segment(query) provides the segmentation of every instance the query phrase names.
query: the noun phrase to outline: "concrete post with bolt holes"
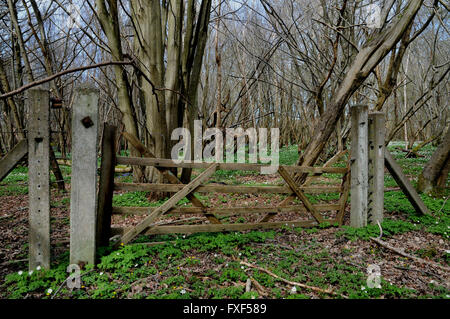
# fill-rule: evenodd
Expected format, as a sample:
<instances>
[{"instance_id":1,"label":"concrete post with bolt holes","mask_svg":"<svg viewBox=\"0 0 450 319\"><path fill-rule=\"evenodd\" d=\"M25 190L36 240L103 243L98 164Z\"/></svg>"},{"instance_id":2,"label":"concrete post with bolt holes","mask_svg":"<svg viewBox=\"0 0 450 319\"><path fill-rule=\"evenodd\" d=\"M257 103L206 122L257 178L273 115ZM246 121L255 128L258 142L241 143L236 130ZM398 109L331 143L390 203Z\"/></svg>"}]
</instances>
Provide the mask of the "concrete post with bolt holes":
<instances>
[{"instance_id":1,"label":"concrete post with bolt holes","mask_svg":"<svg viewBox=\"0 0 450 319\"><path fill-rule=\"evenodd\" d=\"M28 138L28 156L29 196L29 269L33 270L39 267L46 269L50 269L50 95L49 90L42 86L30 89L27 93L27 102L29 111Z\"/></svg>"},{"instance_id":2,"label":"concrete post with bolt holes","mask_svg":"<svg viewBox=\"0 0 450 319\"><path fill-rule=\"evenodd\" d=\"M368 194L368 105L356 105L351 107L351 192L351 203L350 226L358 228L365 227L367 224Z\"/></svg>"},{"instance_id":3,"label":"concrete post with bolt holes","mask_svg":"<svg viewBox=\"0 0 450 319\"><path fill-rule=\"evenodd\" d=\"M75 101L73 105L72 124L72 164L70 218L70 264L95 264L96 238L97 174L97 153L99 112L98 108L99 92L97 89L87 87L77 89Z\"/></svg>"}]
</instances>

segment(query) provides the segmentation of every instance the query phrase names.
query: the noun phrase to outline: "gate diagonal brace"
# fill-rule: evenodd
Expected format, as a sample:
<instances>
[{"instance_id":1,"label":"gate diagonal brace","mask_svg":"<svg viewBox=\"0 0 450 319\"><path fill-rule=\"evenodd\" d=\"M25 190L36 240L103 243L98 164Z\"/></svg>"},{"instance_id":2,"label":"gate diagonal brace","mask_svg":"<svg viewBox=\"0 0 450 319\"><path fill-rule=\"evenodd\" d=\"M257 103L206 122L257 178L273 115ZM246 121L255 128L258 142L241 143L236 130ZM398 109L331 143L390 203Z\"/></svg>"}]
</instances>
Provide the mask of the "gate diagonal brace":
<instances>
[{"instance_id":1,"label":"gate diagonal brace","mask_svg":"<svg viewBox=\"0 0 450 319\"><path fill-rule=\"evenodd\" d=\"M280 166L278 171L279 173L283 178L292 190L303 203L308 211L310 212L319 224L323 222L323 219L320 214L314 207L308 199L302 190L298 187L293 178L283 166Z\"/></svg>"},{"instance_id":2,"label":"gate diagonal brace","mask_svg":"<svg viewBox=\"0 0 450 319\"><path fill-rule=\"evenodd\" d=\"M193 193L198 187L215 173L218 167L218 163L213 163L203 172L190 183L184 187L161 206L152 212L140 223L136 226L131 229L122 236L121 243L123 244L127 244L137 236L147 229L155 220L168 211L174 207L178 202L189 194Z\"/></svg>"}]
</instances>

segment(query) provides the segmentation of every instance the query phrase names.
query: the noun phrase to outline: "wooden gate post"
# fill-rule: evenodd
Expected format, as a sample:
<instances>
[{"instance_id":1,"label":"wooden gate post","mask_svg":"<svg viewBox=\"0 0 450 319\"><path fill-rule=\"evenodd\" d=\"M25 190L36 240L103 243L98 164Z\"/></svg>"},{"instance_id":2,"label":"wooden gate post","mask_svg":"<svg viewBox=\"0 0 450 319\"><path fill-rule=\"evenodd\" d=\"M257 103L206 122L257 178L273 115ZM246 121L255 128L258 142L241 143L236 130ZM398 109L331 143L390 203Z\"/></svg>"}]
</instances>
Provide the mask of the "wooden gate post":
<instances>
[{"instance_id":1,"label":"wooden gate post","mask_svg":"<svg viewBox=\"0 0 450 319\"><path fill-rule=\"evenodd\" d=\"M111 226L112 204L114 185L114 178L116 157L115 140L117 127L106 123L104 125L101 150L102 154L101 161L100 176L98 196L97 223L97 247L104 246L108 246L111 235Z\"/></svg>"},{"instance_id":2,"label":"wooden gate post","mask_svg":"<svg viewBox=\"0 0 450 319\"><path fill-rule=\"evenodd\" d=\"M367 224L367 216L368 174L368 105L356 105L351 107L351 132L352 136L351 147L351 203L350 226L358 228L365 227Z\"/></svg>"},{"instance_id":3,"label":"wooden gate post","mask_svg":"<svg viewBox=\"0 0 450 319\"><path fill-rule=\"evenodd\" d=\"M46 269L50 269L50 95L48 90L42 87L38 87L28 90L27 102L30 114L29 118L28 133L28 158L29 164L28 168L29 180L29 269L32 270L39 266Z\"/></svg>"},{"instance_id":4,"label":"wooden gate post","mask_svg":"<svg viewBox=\"0 0 450 319\"><path fill-rule=\"evenodd\" d=\"M380 112L369 113L369 161L368 165L369 169L368 207L368 223L377 225L376 224L383 221L384 203L384 168L385 146L385 120L384 113Z\"/></svg>"},{"instance_id":5,"label":"wooden gate post","mask_svg":"<svg viewBox=\"0 0 450 319\"><path fill-rule=\"evenodd\" d=\"M99 94L98 90L91 88L82 88L77 90L76 97L73 107L72 122L72 166L71 189L70 236L70 264L88 263L95 264L96 238L97 171L98 120L98 104Z\"/></svg>"}]
</instances>

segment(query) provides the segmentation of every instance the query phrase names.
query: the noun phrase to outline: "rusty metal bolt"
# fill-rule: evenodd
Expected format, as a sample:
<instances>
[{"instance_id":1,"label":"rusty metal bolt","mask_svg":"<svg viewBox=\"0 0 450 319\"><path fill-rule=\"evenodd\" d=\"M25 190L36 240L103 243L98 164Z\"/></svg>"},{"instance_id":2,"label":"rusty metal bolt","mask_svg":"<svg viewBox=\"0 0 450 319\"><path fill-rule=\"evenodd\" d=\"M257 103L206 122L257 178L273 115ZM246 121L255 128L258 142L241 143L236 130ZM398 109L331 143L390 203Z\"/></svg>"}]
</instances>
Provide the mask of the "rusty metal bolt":
<instances>
[{"instance_id":1,"label":"rusty metal bolt","mask_svg":"<svg viewBox=\"0 0 450 319\"><path fill-rule=\"evenodd\" d=\"M89 116L86 117L81 120L81 121L83 125L85 128L89 128L93 126L94 124L92 120Z\"/></svg>"}]
</instances>

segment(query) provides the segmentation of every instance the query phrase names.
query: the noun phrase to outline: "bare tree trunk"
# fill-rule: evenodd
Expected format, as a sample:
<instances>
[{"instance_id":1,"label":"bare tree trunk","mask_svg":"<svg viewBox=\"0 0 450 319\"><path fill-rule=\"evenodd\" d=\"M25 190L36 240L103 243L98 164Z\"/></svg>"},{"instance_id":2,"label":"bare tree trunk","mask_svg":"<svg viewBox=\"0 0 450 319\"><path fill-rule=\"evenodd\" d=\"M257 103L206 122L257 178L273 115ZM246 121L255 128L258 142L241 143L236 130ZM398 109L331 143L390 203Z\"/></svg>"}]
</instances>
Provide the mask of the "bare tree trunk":
<instances>
[{"instance_id":1,"label":"bare tree trunk","mask_svg":"<svg viewBox=\"0 0 450 319\"><path fill-rule=\"evenodd\" d=\"M433 154L419 177L417 188L418 188L418 191L434 195L439 195L445 187L448 180L448 175L450 167L450 127L448 127L444 138L441 143Z\"/></svg>"},{"instance_id":2,"label":"bare tree trunk","mask_svg":"<svg viewBox=\"0 0 450 319\"><path fill-rule=\"evenodd\" d=\"M22 32L18 21L17 11L15 3L13 0L7 0L11 19L18 42L22 59L24 63L28 82L30 83L34 80L31 67L26 50Z\"/></svg>"},{"instance_id":3,"label":"bare tree trunk","mask_svg":"<svg viewBox=\"0 0 450 319\"><path fill-rule=\"evenodd\" d=\"M14 123L18 131L18 135L20 139L24 139L25 137L24 131L21 123L16 105L15 100L11 97L7 99L7 103L12 113L14 119ZM10 91L11 90L7 76L5 68L4 69L3 59L0 58L0 91L2 94ZM12 131L11 134L13 133Z\"/></svg>"},{"instance_id":4,"label":"bare tree trunk","mask_svg":"<svg viewBox=\"0 0 450 319\"><path fill-rule=\"evenodd\" d=\"M195 25L195 32L193 32L193 20L195 17L193 7L193 0L189 0L188 9L188 23L187 28L192 30L187 32L188 34L192 32L191 37L185 36L183 67L183 76L184 84L189 102L185 112L187 125L190 131L194 132L194 122L197 117L198 119L198 98L197 93L201 70L208 32L208 28L210 17L211 6L212 0L203 0L201 3L197 21ZM192 169L188 168L184 168L182 171L181 179L183 183L188 183L191 178ZM194 146L194 134L191 134L191 142ZM194 147L191 147L191 158L193 158ZM191 42L194 46L191 48Z\"/></svg>"},{"instance_id":5,"label":"bare tree trunk","mask_svg":"<svg viewBox=\"0 0 450 319\"><path fill-rule=\"evenodd\" d=\"M405 82L403 96L404 94L404 99L403 103L404 107L404 114L406 114L407 110L407 100L408 102L407 95L407 88L406 75L408 71L409 61L409 54L408 52L405 69L404 71L405 75ZM408 139L408 131L407 122L408 124L407 120L404 124L404 135L405 147L407 150L409 146Z\"/></svg>"},{"instance_id":6,"label":"bare tree trunk","mask_svg":"<svg viewBox=\"0 0 450 319\"><path fill-rule=\"evenodd\" d=\"M220 20L221 4L220 2L217 9L218 11L218 16L216 26L215 49L217 69L216 90L217 90L216 111L216 127L220 129L222 125L222 69L221 71L222 61L220 49Z\"/></svg>"},{"instance_id":7,"label":"bare tree trunk","mask_svg":"<svg viewBox=\"0 0 450 319\"><path fill-rule=\"evenodd\" d=\"M149 149L159 158L167 158L170 136L168 136L167 118L171 119L171 110L169 101L169 109L165 99L166 97L164 91L155 89L160 89L165 87L165 79L168 74L164 62L164 47L165 31L166 25L162 25L163 21L162 10L160 1L153 0L151 1L137 1L132 4L133 19L136 26L135 31L135 47L136 53L139 59L139 68L143 75L142 84L142 88L145 102L146 124L150 137ZM152 182L163 182L163 178L156 170L152 168L147 179ZM176 58L175 53L171 51L168 56L171 62ZM178 17L172 17L172 14L177 14L177 11L172 11L171 15L169 16L170 20L174 19L178 21ZM170 75L168 81L173 85L173 75ZM172 39L169 39L169 45L173 46ZM176 31L171 31L174 35ZM175 22L171 25L175 26Z\"/></svg>"},{"instance_id":8,"label":"bare tree trunk","mask_svg":"<svg viewBox=\"0 0 450 319\"><path fill-rule=\"evenodd\" d=\"M122 50L121 43L118 12L117 0L107 0L109 11L106 6L105 0L96 0L98 18L104 32L108 40L108 44L111 50L111 55L115 61L122 61L124 57ZM122 121L127 132L139 138L134 110L129 90L130 86L126 72L121 65L115 65L113 68L114 70L118 94L118 105L122 115ZM136 181L143 181L144 173L140 167L134 165L133 170L133 176ZM130 152L131 156L140 156L139 152L130 145Z\"/></svg>"},{"instance_id":9,"label":"bare tree trunk","mask_svg":"<svg viewBox=\"0 0 450 319\"><path fill-rule=\"evenodd\" d=\"M315 127L313 138L306 149L303 155L298 161L298 165L310 166L314 164L323 150L334 130L337 122L343 111L349 99L353 94L362 84L373 70L398 42L406 31L408 27L415 17L422 4L423 0L410 0L403 13L398 19L371 40L359 51L354 60L351 67L337 91L335 99L331 103L329 107Z\"/></svg>"}]
</instances>

